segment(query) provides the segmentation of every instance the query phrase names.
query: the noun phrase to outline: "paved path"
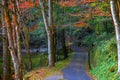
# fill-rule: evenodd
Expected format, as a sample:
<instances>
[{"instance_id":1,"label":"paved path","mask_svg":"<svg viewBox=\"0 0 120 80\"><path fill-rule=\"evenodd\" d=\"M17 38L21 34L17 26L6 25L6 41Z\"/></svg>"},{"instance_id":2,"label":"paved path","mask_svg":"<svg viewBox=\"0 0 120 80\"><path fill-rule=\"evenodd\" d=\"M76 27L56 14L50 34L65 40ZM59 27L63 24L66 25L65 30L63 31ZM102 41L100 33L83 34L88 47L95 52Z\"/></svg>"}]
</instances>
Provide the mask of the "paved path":
<instances>
[{"instance_id":1,"label":"paved path","mask_svg":"<svg viewBox=\"0 0 120 80\"><path fill-rule=\"evenodd\" d=\"M89 76L87 75L86 70L86 66L87 54L85 50L78 47L72 47L72 48L75 53L74 57L70 64L65 68L62 70L63 74L65 80L91 80Z\"/></svg>"},{"instance_id":2,"label":"paved path","mask_svg":"<svg viewBox=\"0 0 120 80\"><path fill-rule=\"evenodd\" d=\"M63 78L64 76L64 80L91 80L89 76L87 75L86 70L86 66L87 54L85 50L78 47L71 47L71 49L75 52L73 60L70 62L68 66L67 66L62 70L63 76L62 78L62 76L58 75L55 75L50 77L44 80L63 80Z\"/></svg>"}]
</instances>

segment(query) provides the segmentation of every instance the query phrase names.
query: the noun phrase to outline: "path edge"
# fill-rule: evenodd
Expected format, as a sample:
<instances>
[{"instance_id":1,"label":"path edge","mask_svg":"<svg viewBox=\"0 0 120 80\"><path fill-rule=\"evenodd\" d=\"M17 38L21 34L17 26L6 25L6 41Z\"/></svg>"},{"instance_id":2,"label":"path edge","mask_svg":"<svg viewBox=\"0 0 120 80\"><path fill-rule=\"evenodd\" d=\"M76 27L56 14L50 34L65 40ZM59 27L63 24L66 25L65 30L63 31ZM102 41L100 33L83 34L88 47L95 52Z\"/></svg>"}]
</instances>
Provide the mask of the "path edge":
<instances>
[{"instance_id":1,"label":"path edge","mask_svg":"<svg viewBox=\"0 0 120 80\"><path fill-rule=\"evenodd\" d=\"M88 54L89 54L87 49L85 50L87 55L86 64L86 72L88 75L92 80L98 80L95 76L90 73L89 65L88 60Z\"/></svg>"}]
</instances>

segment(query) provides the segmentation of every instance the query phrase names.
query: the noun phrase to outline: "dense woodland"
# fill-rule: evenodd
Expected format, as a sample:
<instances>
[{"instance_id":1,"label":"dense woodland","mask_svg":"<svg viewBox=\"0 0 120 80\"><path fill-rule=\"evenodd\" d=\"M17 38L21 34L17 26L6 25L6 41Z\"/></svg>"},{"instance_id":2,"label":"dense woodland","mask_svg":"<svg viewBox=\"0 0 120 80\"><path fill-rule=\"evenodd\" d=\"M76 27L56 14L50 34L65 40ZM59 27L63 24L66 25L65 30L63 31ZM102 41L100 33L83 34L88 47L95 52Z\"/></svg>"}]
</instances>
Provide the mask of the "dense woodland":
<instances>
[{"instance_id":1,"label":"dense woodland","mask_svg":"<svg viewBox=\"0 0 120 80\"><path fill-rule=\"evenodd\" d=\"M99 80L120 80L120 74L119 76L120 70L120 0L0 0L0 80L45 80L41 77L45 77L52 69L58 71L67 65L73 57L74 53L72 50L73 47L80 47L85 48L88 53L88 58L87 60L89 73ZM40 71L39 79L34 75L38 73L32 73L36 70ZM46 71L44 68L47 68L47 73Z\"/></svg>"}]
</instances>

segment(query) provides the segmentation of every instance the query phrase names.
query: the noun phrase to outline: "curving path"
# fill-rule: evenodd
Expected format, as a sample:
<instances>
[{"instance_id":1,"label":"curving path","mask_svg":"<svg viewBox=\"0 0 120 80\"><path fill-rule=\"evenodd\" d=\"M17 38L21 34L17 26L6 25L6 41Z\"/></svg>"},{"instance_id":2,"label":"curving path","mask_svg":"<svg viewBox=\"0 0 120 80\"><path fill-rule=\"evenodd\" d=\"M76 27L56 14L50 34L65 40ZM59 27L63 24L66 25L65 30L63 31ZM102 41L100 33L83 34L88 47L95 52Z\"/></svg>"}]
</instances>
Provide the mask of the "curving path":
<instances>
[{"instance_id":1,"label":"curving path","mask_svg":"<svg viewBox=\"0 0 120 80\"><path fill-rule=\"evenodd\" d=\"M67 67L62 70L64 79L67 80L91 80L89 76L87 75L86 70L86 64L87 60L86 62L87 58L87 55L86 50L82 49L78 47L72 47L71 49L75 52L73 60L71 62Z\"/></svg>"},{"instance_id":2,"label":"curving path","mask_svg":"<svg viewBox=\"0 0 120 80\"><path fill-rule=\"evenodd\" d=\"M44 80L91 80L89 76L88 76L86 72L87 72L86 67L87 58L87 54L86 50L81 48L72 46L71 48L74 52L75 53L74 56L73 60L70 62L68 66L67 66L62 70L63 76L59 75L55 75L50 77Z\"/></svg>"}]
</instances>

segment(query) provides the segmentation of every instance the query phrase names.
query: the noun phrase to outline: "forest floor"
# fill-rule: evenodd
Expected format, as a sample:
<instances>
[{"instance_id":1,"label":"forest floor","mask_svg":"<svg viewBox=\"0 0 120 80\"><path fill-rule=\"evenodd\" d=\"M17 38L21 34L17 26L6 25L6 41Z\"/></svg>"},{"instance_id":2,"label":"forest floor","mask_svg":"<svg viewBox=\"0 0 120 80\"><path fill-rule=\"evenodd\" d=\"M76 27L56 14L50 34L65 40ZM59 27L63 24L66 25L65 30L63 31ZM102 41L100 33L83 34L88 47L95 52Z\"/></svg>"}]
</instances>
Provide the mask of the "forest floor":
<instances>
[{"instance_id":1,"label":"forest floor","mask_svg":"<svg viewBox=\"0 0 120 80\"><path fill-rule=\"evenodd\" d=\"M71 48L74 52L74 56L72 60L66 67L62 69L62 74L64 75L54 75L47 78L45 79L48 80L91 80L91 78L88 74L87 65L86 66L87 62L87 53L85 49L83 48L75 47L71 47Z\"/></svg>"}]
</instances>

